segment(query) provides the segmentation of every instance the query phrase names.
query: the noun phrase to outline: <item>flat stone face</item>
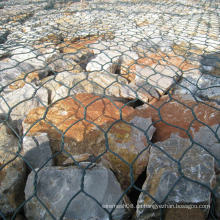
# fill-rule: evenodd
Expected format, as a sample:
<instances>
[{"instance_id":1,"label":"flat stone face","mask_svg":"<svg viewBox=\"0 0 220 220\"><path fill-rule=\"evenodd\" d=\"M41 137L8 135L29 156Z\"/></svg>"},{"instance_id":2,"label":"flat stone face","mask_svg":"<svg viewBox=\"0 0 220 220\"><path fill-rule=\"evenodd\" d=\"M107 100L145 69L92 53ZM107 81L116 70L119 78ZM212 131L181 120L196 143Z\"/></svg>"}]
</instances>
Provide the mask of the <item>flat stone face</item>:
<instances>
[{"instance_id":1,"label":"flat stone face","mask_svg":"<svg viewBox=\"0 0 220 220\"><path fill-rule=\"evenodd\" d=\"M33 136L25 136L23 139L23 145L21 154L25 159L31 165L30 169L40 168L42 166L52 166L53 162L51 158L52 154L50 146L49 139L48 135L45 133L37 133ZM48 159L48 163L47 161Z\"/></svg>"},{"instance_id":2,"label":"flat stone face","mask_svg":"<svg viewBox=\"0 0 220 220\"><path fill-rule=\"evenodd\" d=\"M198 131L200 127L207 125L212 126L216 124L216 122L220 121L220 116L219 107L216 103L212 102L197 102L192 96L188 95L172 95L171 99L167 96L162 97L159 101L151 105L147 105L139 107L135 111L137 116L147 118L152 117L152 121L155 122L156 131L154 135L154 141L161 141L165 140L170 137L171 133L179 133L181 137L188 137L187 131L188 129L190 134L194 137L194 133Z\"/></svg>"},{"instance_id":3,"label":"flat stone face","mask_svg":"<svg viewBox=\"0 0 220 220\"><path fill-rule=\"evenodd\" d=\"M116 70L118 65L119 65L119 58L123 54L116 50L115 51L105 50L107 51L102 51L102 53L98 54L95 58L90 61L86 67L86 70L89 71L106 71L110 73L115 73Z\"/></svg>"},{"instance_id":4,"label":"flat stone face","mask_svg":"<svg viewBox=\"0 0 220 220\"><path fill-rule=\"evenodd\" d=\"M56 219L60 218L62 214L65 219L108 219L109 217L108 213L102 208L106 208L110 212L113 207L107 207L108 205L112 206L116 204L123 192L113 173L108 169L100 166L96 166L91 168L86 169L84 178L82 179L83 173L81 169L77 167L70 167L66 168L62 167L56 167L44 168L38 172L38 176L36 180L37 194L38 198L43 202L50 212ZM34 196L25 206L25 214L28 219L49 219L51 218L45 209ZM112 214L113 219L125 219L129 217L129 210L125 208L125 204L129 203L128 199L125 197L118 203L123 208L116 208ZM33 172L29 175L25 189L25 198L27 199L34 194L33 184L35 179L34 173ZM80 191L82 188L82 182L83 180L83 188L84 192ZM67 208L65 214L64 213L66 206ZM93 197L97 202L92 199Z\"/></svg>"},{"instance_id":5,"label":"flat stone face","mask_svg":"<svg viewBox=\"0 0 220 220\"><path fill-rule=\"evenodd\" d=\"M215 157L215 167L216 173L220 173L220 146L219 139L220 133L219 124L216 124L209 128L210 127L205 126L200 128L200 129L196 134L195 132L194 138L193 140L197 143L198 143L208 151Z\"/></svg>"},{"instance_id":6,"label":"flat stone face","mask_svg":"<svg viewBox=\"0 0 220 220\"><path fill-rule=\"evenodd\" d=\"M24 87L13 91L2 96L0 96L0 104L1 106L0 113L7 115L10 109L12 110L10 113L11 118L14 122L16 128L16 121L23 120L27 115L30 110L42 105L42 104L47 105L48 103L48 93L46 89L45 88L41 88L34 86L26 84Z\"/></svg>"},{"instance_id":7,"label":"flat stone face","mask_svg":"<svg viewBox=\"0 0 220 220\"><path fill-rule=\"evenodd\" d=\"M99 95L103 95L104 93L110 97L116 99L114 98L121 99L128 99L129 97L125 95L123 96L121 95L122 91L122 85L127 85L127 80L120 76L111 74L104 72L91 72L87 74L83 72L76 74L69 72L65 71L60 73L53 77L50 76L42 80L41 80L40 84L44 87L48 89L50 93L50 99L52 103L60 99L65 98L70 95L74 96L79 93L89 93Z\"/></svg>"},{"instance_id":8,"label":"flat stone face","mask_svg":"<svg viewBox=\"0 0 220 220\"><path fill-rule=\"evenodd\" d=\"M199 184L201 183L211 188L213 188L215 180L214 163L213 157L196 144L192 144L190 140L182 138L177 135L175 135L163 142L157 142L151 149L147 171L147 178L142 188L146 192L150 194L157 202L170 205L182 204L199 204L210 205L211 199L211 191ZM160 215L160 209L148 208L141 208L141 205L156 205L157 203L144 193L141 193L138 200L138 204L140 208L137 209L137 217L144 219L158 218ZM177 162L180 162L180 166L182 174L189 179L182 178L179 171ZM205 216L207 216L209 209L204 209ZM192 182L188 180L197 181L197 183ZM170 195L166 198L168 194Z\"/></svg>"},{"instance_id":9,"label":"flat stone face","mask_svg":"<svg viewBox=\"0 0 220 220\"><path fill-rule=\"evenodd\" d=\"M10 162L10 160L14 159L19 148L19 143L17 138L10 132L6 125L0 123L0 168L2 168L0 172L0 210L2 214L6 217L11 216L24 201L24 193L23 193L25 182L25 176L26 172L25 165L22 159L18 157L14 160ZM6 166L3 169L2 166Z\"/></svg>"}]
</instances>

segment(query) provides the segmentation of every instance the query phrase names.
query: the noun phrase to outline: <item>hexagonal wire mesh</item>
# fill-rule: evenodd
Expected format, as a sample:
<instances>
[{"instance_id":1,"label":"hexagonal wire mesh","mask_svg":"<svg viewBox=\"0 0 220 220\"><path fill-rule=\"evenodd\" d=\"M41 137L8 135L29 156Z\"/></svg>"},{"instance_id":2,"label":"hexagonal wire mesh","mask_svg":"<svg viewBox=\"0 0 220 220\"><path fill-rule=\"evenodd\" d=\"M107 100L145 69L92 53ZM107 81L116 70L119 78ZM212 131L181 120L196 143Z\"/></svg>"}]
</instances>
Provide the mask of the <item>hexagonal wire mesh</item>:
<instances>
[{"instance_id":1,"label":"hexagonal wire mesh","mask_svg":"<svg viewBox=\"0 0 220 220\"><path fill-rule=\"evenodd\" d=\"M93 1L55 0L51 1L15 0L0 1L0 100L1 104L0 183L0 215L2 219L15 219L19 218L36 219L170 219L177 218L216 219L220 217L220 149L219 138L220 68L219 1L181 0Z\"/></svg>"}]
</instances>

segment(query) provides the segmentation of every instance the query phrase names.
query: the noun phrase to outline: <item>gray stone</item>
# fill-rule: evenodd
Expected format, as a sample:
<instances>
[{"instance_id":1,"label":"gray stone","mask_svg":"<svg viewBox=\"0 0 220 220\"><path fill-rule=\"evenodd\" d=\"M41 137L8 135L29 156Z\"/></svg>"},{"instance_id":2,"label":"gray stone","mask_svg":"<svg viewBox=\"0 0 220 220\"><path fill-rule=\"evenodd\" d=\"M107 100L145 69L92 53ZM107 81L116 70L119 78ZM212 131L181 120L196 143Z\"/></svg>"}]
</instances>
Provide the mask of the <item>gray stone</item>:
<instances>
[{"instance_id":1,"label":"gray stone","mask_svg":"<svg viewBox=\"0 0 220 220\"><path fill-rule=\"evenodd\" d=\"M210 128L205 126L200 128L200 130L194 134L194 138L193 140L197 143L201 145L201 147L202 147L208 151L213 155L216 157L215 160L215 169L217 173L220 173L220 140L219 142L220 134L220 128L218 124L215 125L210 127Z\"/></svg>"},{"instance_id":2,"label":"gray stone","mask_svg":"<svg viewBox=\"0 0 220 220\"><path fill-rule=\"evenodd\" d=\"M40 168L42 166L52 166L53 162L53 160L49 158L51 158L52 154L50 146L49 139L48 135L45 133L35 133L35 135L33 136L25 136L23 139L23 145L22 149L21 154L25 159L31 166L30 169Z\"/></svg>"},{"instance_id":3,"label":"gray stone","mask_svg":"<svg viewBox=\"0 0 220 220\"><path fill-rule=\"evenodd\" d=\"M187 71L183 73L181 81L173 87L174 94L193 94L203 100L210 101L214 101L218 103L219 105L220 101L220 81L219 77L213 75L205 74L200 74L202 73L198 71L200 70L190 70L192 71Z\"/></svg>"},{"instance_id":4,"label":"gray stone","mask_svg":"<svg viewBox=\"0 0 220 220\"><path fill-rule=\"evenodd\" d=\"M4 86L11 82L21 75L22 73L22 69L16 66L16 62L11 60L7 61L0 61L0 85Z\"/></svg>"},{"instance_id":5,"label":"gray stone","mask_svg":"<svg viewBox=\"0 0 220 220\"><path fill-rule=\"evenodd\" d=\"M106 210L111 211L113 207L107 207L108 205L112 206L116 204L123 192L121 189L119 184L113 174L110 170L99 165L88 168L88 164L83 180L83 170L77 167L46 167L38 172L37 177L33 172L29 175L25 189L25 198L28 199L34 194L34 188L33 184L36 178L37 196L45 205L56 219L60 219L63 213L63 219L109 219L109 214L102 208L106 208ZM28 219L51 219L48 212L46 210L37 199L35 196L25 205L25 214ZM125 195L125 198L120 201L118 205L123 208L116 208L112 214L113 218L111 219L125 219L129 217L129 210L122 206L128 202ZM97 200L99 204L91 198L86 195L85 192ZM68 208L64 214L66 206Z\"/></svg>"},{"instance_id":6,"label":"gray stone","mask_svg":"<svg viewBox=\"0 0 220 220\"><path fill-rule=\"evenodd\" d=\"M0 113L6 115L10 114L11 118L14 122L15 128L17 125L16 126L17 121L22 120L26 117L30 110L39 106L48 104L48 93L46 89L41 87L41 88L35 86L31 84L27 84L22 88L18 89L6 94L0 95ZM8 111L11 110L11 112Z\"/></svg>"},{"instance_id":7,"label":"gray stone","mask_svg":"<svg viewBox=\"0 0 220 220\"><path fill-rule=\"evenodd\" d=\"M0 32L0 44L4 44L7 40L7 38L10 33L10 31L6 29L1 29Z\"/></svg>"},{"instance_id":8,"label":"gray stone","mask_svg":"<svg viewBox=\"0 0 220 220\"><path fill-rule=\"evenodd\" d=\"M18 208L24 201L24 196L25 176L26 174L25 165L22 159L18 155L16 158L16 154L19 150L19 142L18 140L7 126L1 123L0 126L0 168L2 168L0 171L0 212L6 217L11 216Z\"/></svg>"},{"instance_id":9,"label":"gray stone","mask_svg":"<svg viewBox=\"0 0 220 220\"><path fill-rule=\"evenodd\" d=\"M181 138L177 135L170 136L170 138L163 142L157 142L151 149L148 167L147 168L147 178L142 188L146 192L150 194L158 203L169 205L181 205L185 204L198 205L210 205L211 201L211 193L209 190L198 183L203 183L212 189L215 182L214 158L199 146L191 143L190 139ZM138 219L154 219L160 217L160 209L155 209L157 203L144 193L141 193L138 200L137 215ZM181 170L184 176L189 179L182 178L178 168L177 161L179 161ZM204 215L207 217L209 211L208 207L203 209ZM174 159L169 159L168 155L172 157ZM189 181L189 180L197 181L197 183ZM195 210L201 212L200 208ZM182 214L184 217L184 208Z\"/></svg>"}]
</instances>

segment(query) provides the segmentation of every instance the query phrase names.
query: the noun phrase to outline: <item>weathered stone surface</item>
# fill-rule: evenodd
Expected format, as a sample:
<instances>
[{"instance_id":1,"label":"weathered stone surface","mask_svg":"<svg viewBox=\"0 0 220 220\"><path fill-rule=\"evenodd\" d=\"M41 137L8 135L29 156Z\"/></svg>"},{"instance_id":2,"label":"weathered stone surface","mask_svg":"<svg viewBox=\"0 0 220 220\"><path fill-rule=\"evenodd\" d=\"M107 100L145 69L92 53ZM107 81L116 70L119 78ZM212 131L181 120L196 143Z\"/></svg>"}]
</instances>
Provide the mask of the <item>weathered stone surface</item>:
<instances>
[{"instance_id":1,"label":"weathered stone surface","mask_svg":"<svg viewBox=\"0 0 220 220\"><path fill-rule=\"evenodd\" d=\"M17 209L21 205L24 200L24 193L23 193L25 182L25 166L23 160L19 157L16 158L16 153L19 149L19 143L17 138L15 137L7 126L1 123L0 126L0 169L1 167L0 174L0 210L2 214L6 217L11 216Z\"/></svg>"},{"instance_id":2,"label":"weathered stone surface","mask_svg":"<svg viewBox=\"0 0 220 220\"><path fill-rule=\"evenodd\" d=\"M53 160L49 158L51 158L52 154L50 146L49 139L48 135L44 133L37 133L33 136L25 136L23 139L23 145L22 149L21 154L25 159L31 166L30 169L40 168L42 165L47 166L52 166L53 162ZM49 160L48 162L46 161Z\"/></svg>"},{"instance_id":3,"label":"weathered stone surface","mask_svg":"<svg viewBox=\"0 0 220 220\"><path fill-rule=\"evenodd\" d=\"M45 132L49 134L52 144L52 151L56 152L61 150L60 146L61 142L61 133L56 129L45 122L49 122L58 128L61 132L65 133L65 141L64 148L71 156L87 153L92 154L96 157L106 151L106 145L104 133L100 129L108 131L107 136L110 150L118 154L113 156L112 152L108 152L101 158L107 166L114 170L123 188L126 188L130 183L130 169L129 165L136 158L138 154L148 146L146 135L148 135L149 140L150 140L155 129L151 124L151 120L139 117L135 117L133 108L129 107L123 107L123 103L117 102L112 103L109 99L84 93L85 94L77 94L74 99L70 97L56 103L49 108L45 120L41 120L30 129L29 133L40 132ZM23 124L24 131L26 131L33 123L42 118L45 112L45 108L36 108L30 112ZM133 165L134 171L134 179L136 179L146 167L148 160L148 150L146 149L140 156ZM57 161L56 164L61 164L69 157L65 154L61 154L56 157ZM121 107L122 119L125 121L131 123L131 125L126 124L122 121L115 122L120 119L120 109ZM121 160L116 156L118 155L125 160L128 164ZM141 128L139 131L134 125ZM86 109L86 113L84 118L85 107Z\"/></svg>"},{"instance_id":4,"label":"weathered stone surface","mask_svg":"<svg viewBox=\"0 0 220 220\"><path fill-rule=\"evenodd\" d=\"M146 80L147 83L154 88L162 95L170 88L171 88L180 77L181 73L179 69L174 67L157 65L152 65L151 68L147 67L143 68L136 68L137 73L135 81L136 83L137 84L139 80L144 81L142 80Z\"/></svg>"},{"instance_id":5,"label":"weathered stone surface","mask_svg":"<svg viewBox=\"0 0 220 220\"><path fill-rule=\"evenodd\" d=\"M220 173L220 144L219 140L220 134L220 130L218 124L215 125L209 128L205 126L200 128L198 132L195 133L194 138L193 140L197 143L199 144L206 149L213 155L215 156L215 167L216 173ZM215 122L218 123L218 121Z\"/></svg>"},{"instance_id":6,"label":"weathered stone surface","mask_svg":"<svg viewBox=\"0 0 220 220\"><path fill-rule=\"evenodd\" d=\"M218 103L219 105L220 101L220 80L217 76L209 74L203 74L198 70L193 69L189 71L185 71L182 76L182 78L180 82L174 86L173 91L174 94L193 94L203 100L208 101L214 101Z\"/></svg>"},{"instance_id":7,"label":"weathered stone surface","mask_svg":"<svg viewBox=\"0 0 220 220\"><path fill-rule=\"evenodd\" d=\"M204 57L201 61L202 67L205 72L210 73L214 75L219 76L220 74L220 54L218 53L214 54L209 54L205 56Z\"/></svg>"},{"instance_id":8,"label":"weathered stone surface","mask_svg":"<svg viewBox=\"0 0 220 220\"><path fill-rule=\"evenodd\" d=\"M131 179L130 174L131 170L129 166L133 163L132 168L133 166L133 180L135 181L139 175L143 172L146 167L148 163L149 153L149 147L148 140L152 140L151 139L155 130L152 124L151 118L146 119L138 117L134 117L130 122L131 126L121 122L114 124L111 128L108 133L108 142L110 151L105 153L102 158L103 162L107 165L113 170L123 189L125 189L130 185Z\"/></svg>"},{"instance_id":9,"label":"weathered stone surface","mask_svg":"<svg viewBox=\"0 0 220 220\"><path fill-rule=\"evenodd\" d=\"M0 64L0 84L3 86L8 84L9 83L13 80L14 80L22 74L22 70L16 66L16 62L9 60L5 61L1 61Z\"/></svg>"},{"instance_id":10,"label":"weathered stone surface","mask_svg":"<svg viewBox=\"0 0 220 220\"><path fill-rule=\"evenodd\" d=\"M15 47L14 50L11 51L11 60L13 60L17 62L17 63L26 63L32 66L32 71L39 69L45 68L45 61L42 56L39 59L38 56L40 55L39 51L35 50L31 47L27 47L22 46L18 47ZM20 64L22 65L24 64Z\"/></svg>"},{"instance_id":11,"label":"weathered stone surface","mask_svg":"<svg viewBox=\"0 0 220 220\"><path fill-rule=\"evenodd\" d=\"M113 209L104 206L109 205L115 205L123 192L113 173L108 169L98 165L91 168L86 169L85 175L83 181L83 192L81 191L83 173L81 169L77 167L70 167L66 168L62 167L53 167L43 168L39 173L36 181L37 193L38 198L43 202L53 216L57 219L61 218L62 214L64 219L97 219L101 220L110 218L108 214L100 205L106 208L109 212ZM34 196L25 206L25 214L28 219L50 219L49 213L45 209ZM116 208L112 214L112 219L125 219L129 217L129 210L125 208L125 204L129 203L128 199L125 197L118 203L123 208ZM33 171L28 178L25 190L25 198L27 199L34 194L34 189L33 185L35 178ZM99 202L99 204L88 196L85 193L91 196ZM72 201L73 196L77 196ZM71 203L67 206L69 201ZM67 210L65 211L66 206Z\"/></svg>"},{"instance_id":12,"label":"weathered stone surface","mask_svg":"<svg viewBox=\"0 0 220 220\"><path fill-rule=\"evenodd\" d=\"M83 71L83 70L79 64L75 61L73 56L69 55L64 55L57 53L51 56L52 57L47 58L48 67L53 71L57 73L64 71L69 71L73 73L79 73Z\"/></svg>"},{"instance_id":13,"label":"weathered stone surface","mask_svg":"<svg viewBox=\"0 0 220 220\"><path fill-rule=\"evenodd\" d=\"M15 79L15 83L14 81L13 83L9 85L9 87L11 90L15 90L21 88L23 88L27 81L27 83L34 83L38 81L39 79L39 73L36 71L30 73L24 74L26 73L21 74L18 78Z\"/></svg>"},{"instance_id":14,"label":"weathered stone surface","mask_svg":"<svg viewBox=\"0 0 220 220\"><path fill-rule=\"evenodd\" d=\"M120 95L122 98L131 99L133 100L138 99L142 101L147 103L153 100L154 99L159 99L159 94L156 89L150 86L147 82L143 80L140 80L135 84L132 82L127 85L123 85L121 88L121 92Z\"/></svg>"},{"instance_id":15,"label":"weathered stone surface","mask_svg":"<svg viewBox=\"0 0 220 220\"><path fill-rule=\"evenodd\" d=\"M27 116L27 115L30 110L42 105L42 104L47 105L48 103L48 93L46 89L37 87L32 84L33 85L26 84L24 87L13 91L2 96L1 94L0 99L0 104L1 108L0 109L0 113L7 115L8 114L10 109L12 110L10 113L11 118L14 122L14 125L17 126L15 121L22 120Z\"/></svg>"},{"instance_id":16,"label":"weathered stone surface","mask_svg":"<svg viewBox=\"0 0 220 220\"><path fill-rule=\"evenodd\" d=\"M151 105L146 105L139 107L135 110L137 116L147 118L152 117L152 120L156 129L154 136L154 141L161 141L165 140L170 137L171 133L179 133L181 137L187 137L191 134L194 138L194 133L199 131L200 127L202 127L206 125L211 126L215 125L216 123L220 121L220 116L219 107L216 103L212 102L198 102L193 96L187 95L172 95L172 97L166 96L162 97L159 101Z\"/></svg>"},{"instance_id":17,"label":"weathered stone surface","mask_svg":"<svg viewBox=\"0 0 220 220\"><path fill-rule=\"evenodd\" d=\"M163 142L157 142L156 147L152 145L149 159L149 163L147 169L147 178L142 188L146 192L150 194L157 202L169 205L187 205L185 204L194 205L210 205L211 199L211 191L198 183L201 183L211 188L213 188L215 182L214 161L213 157L199 146L191 143L190 139L186 139L182 138L177 135L170 136L170 138ZM137 215L138 219L154 219L160 217L160 209L148 208L143 208L144 206L157 204L155 201L145 194L141 192L138 201ZM209 209L204 207L203 211L206 218L207 217ZM181 178L181 174L179 171L177 162L180 162L179 166L185 178ZM196 208L196 212L199 214L202 210ZM182 218L185 214L184 209L181 214ZM197 183L188 180L197 181ZM171 160L168 155L172 158ZM167 193L168 197L166 199Z\"/></svg>"},{"instance_id":18,"label":"weathered stone surface","mask_svg":"<svg viewBox=\"0 0 220 220\"><path fill-rule=\"evenodd\" d=\"M7 41L7 37L10 33L10 31L6 29L1 29L0 32L0 44L2 44L6 42Z\"/></svg>"},{"instance_id":19,"label":"weathered stone surface","mask_svg":"<svg viewBox=\"0 0 220 220\"><path fill-rule=\"evenodd\" d=\"M108 73L115 73L116 70L119 65L120 55L121 57L122 53L118 51L104 50L106 51L101 51L103 52L99 54L87 64L86 69L88 71L103 71L103 70L107 72Z\"/></svg>"},{"instance_id":20,"label":"weathered stone surface","mask_svg":"<svg viewBox=\"0 0 220 220\"><path fill-rule=\"evenodd\" d=\"M85 93L98 94L102 95L104 93L110 97L115 98L129 98L129 96L125 94L126 95L121 96L122 85L127 84L127 80L120 76L107 73L103 72L95 72L85 73L73 74L70 72L65 71L56 75L56 77L49 77L46 79L44 79L39 83L49 90L51 102L54 102L60 99L65 98L69 95L75 95L79 93Z\"/></svg>"}]
</instances>

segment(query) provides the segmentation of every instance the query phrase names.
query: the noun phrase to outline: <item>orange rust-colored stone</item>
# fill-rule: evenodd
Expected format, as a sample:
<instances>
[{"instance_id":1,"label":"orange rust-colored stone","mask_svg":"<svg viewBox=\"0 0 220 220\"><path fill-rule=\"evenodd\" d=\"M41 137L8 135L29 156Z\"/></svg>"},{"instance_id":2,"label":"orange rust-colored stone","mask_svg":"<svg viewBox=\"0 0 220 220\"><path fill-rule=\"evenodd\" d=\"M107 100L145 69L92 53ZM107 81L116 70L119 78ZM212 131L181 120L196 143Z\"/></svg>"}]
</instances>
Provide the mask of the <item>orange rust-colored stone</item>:
<instances>
[{"instance_id":1,"label":"orange rust-colored stone","mask_svg":"<svg viewBox=\"0 0 220 220\"><path fill-rule=\"evenodd\" d=\"M199 103L194 100L191 100L186 97L177 95L172 95L172 100L167 96L162 97L160 100L155 103L144 108L136 109L135 112L136 116L147 118L152 117L152 121L157 123L153 124L156 128L156 130L153 137L153 141L157 142L159 141L163 141L169 138L172 133L179 133L181 137L185 138L192 135L200 129L200 127L207 125L210 126L220 123L220 113L219 108L217 104L213 102L203 102Z\"/></svg>"},{"instance_id":2,"label":"orange rust-colored stone","mask_svg":"<svg viewBox=\"0 0 220 220\"><path fill-rule=\"evenodd\" d=\"M22 73L18 78L14 79L19 81L16 81L13 83L9 85L9 87L11 90L15 90L21 88L23 88L24 87L26 83L31 83L31 82L39 80L39 75L38 71L35 71L30 73L26 74L28 73Z\"/></svg>"},{"instance_id":3,"label":"orange rust-colored stone","mask_svg":"<svg viewBox=\"0 0 220 220\"><path fill-rule=\"evenodd\" d=\"M57 129L47 123L51 123L56 127L62 132L65 132L65 138L72 139L76 142L80 142L87 138L89 133L90 133L98 126L104 129L117 120L120 119L120 113L119 109L121 108L122 114L122 118L126 120L131 117L134 111L132 107L126 107L122 108L123 104L119 102L115 102L115 106L108 98L100 98L99 96L95 96L91 94L78 94L75 96L76 100L70 97L53 104L48 110L45 116L45 120L43 119L35 124L28 133L41 132L45 132L55 139L60 140L61 136ZM46 107L40 107L32 110L27 117L24 122L30 126L40 119L43 118L46 111ZM93 125L94 122L97 126Z\"/></svg>"},{"instance_id":4,"label":"orange rust-colored stone","mask_svg":"<svg viewBox=\"0 0 220 220\"><path fill-rule=\"evenodd\" d=\"M189 70L195 68L199 68L197 67L196 67L181 58L177 56L173 53L166 54L161 52L156 53L146 54L146 57L138 59L137 61L130 60L126 63L123 64L122 70L121 74L130 81L136 80L135 79L136 74L136 70L138 66L142 68L147 67L151 67L156 65L171 66L176 67L183 71Z\"/></svg>"}]
</instances>

